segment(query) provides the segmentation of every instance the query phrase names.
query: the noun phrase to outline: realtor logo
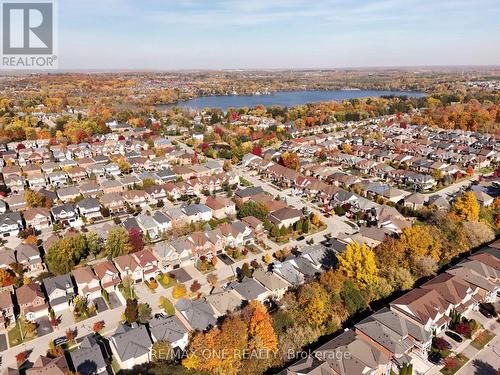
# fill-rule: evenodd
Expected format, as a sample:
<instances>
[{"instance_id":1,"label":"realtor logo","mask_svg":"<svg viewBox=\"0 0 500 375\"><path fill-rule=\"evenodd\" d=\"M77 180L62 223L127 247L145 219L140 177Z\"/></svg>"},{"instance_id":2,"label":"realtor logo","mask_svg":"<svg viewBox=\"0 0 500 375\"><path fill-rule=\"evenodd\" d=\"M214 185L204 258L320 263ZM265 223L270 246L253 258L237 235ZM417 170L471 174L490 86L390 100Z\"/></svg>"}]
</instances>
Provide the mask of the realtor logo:
<instances>
[{"instance_id":1,"label":"realtor logo","mask_svg":"<svg viewBox=\"0 0 500 375\"><path fill-rule=\"evenodd\" d=\"M54 5L53 1L19 2L21 1L4 1L2 4L2 25L1 29L2 33L2 66L7 68L18 69L54 68L57 57L55 54L55 28Z\"/></svg>"}]
</instances>

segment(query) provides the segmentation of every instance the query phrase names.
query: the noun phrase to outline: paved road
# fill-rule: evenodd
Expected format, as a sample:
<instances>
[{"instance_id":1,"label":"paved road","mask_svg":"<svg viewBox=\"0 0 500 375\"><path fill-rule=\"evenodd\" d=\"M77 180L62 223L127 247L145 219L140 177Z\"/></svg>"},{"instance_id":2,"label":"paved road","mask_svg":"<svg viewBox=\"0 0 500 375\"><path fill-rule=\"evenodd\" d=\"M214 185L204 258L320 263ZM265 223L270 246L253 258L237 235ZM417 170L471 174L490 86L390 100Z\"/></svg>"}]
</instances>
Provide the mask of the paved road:
<instances>
[{"instance_id":1,"label":"paved road","mask_svg":"<svg viewBox=\"0 0 500 375\"><path fill-rule=\"evenodd\" d=\"M425 194L430 195L439 195L448 198L452 196L463 188L468 188L471 184L472 186L472 182L477 180L479 176L475 175L470 178L471 179L466 179L448 186L436 192L428 193Z\"/></svg>"}]
</instances>

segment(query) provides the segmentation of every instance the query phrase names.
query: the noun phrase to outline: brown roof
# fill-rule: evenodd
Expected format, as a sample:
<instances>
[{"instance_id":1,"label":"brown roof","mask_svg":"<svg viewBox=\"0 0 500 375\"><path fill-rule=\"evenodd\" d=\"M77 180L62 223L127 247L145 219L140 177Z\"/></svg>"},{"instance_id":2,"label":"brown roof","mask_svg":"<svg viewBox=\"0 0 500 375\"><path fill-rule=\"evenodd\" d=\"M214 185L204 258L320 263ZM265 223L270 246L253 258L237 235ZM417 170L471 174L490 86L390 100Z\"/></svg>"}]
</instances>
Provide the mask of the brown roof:
<instances>
[{"instance_id":1,"label":"brown roof","mask_svg":"<svg viewBox=\"0 0 500 375\"><path fill-rule=\"evenodd\" d=\"M140 268L139 265L132 255L128 254L120 256L119 256L115 258L114 259L115 264L123 271L127 269L128 267L133 273L136 269Z\"/></svg>"},{"instance_id":2,"label":"brown roof","mask_svg":"<svg viewBox=\"0 0 500 375\"><path fill-rule=\"evenodd\" d=\"M421 288L428 289L432 289L438 292L444 299L450 303L455 305L461 303L466 296L469 289L469 284L459 277L451 274L444 273L435 277L427 282L421 286Z\"/></svg>"},{"instance_id":3,"label":"brown roof","mask_svg":"<svg viewBox=\"0 0 500 375\"><path fill-rule=\"evenodd\" d=\"M13 306L12 296L10 291L8 290L2 290L4 291L0 292L0 309L5 309Z\"/></svg>"},{"instance_id":4,"label":"brown roof","mask_svg":"<svg viewBox=\"0 0 500 375\"><path fill-rule=\"evenodd\" d=\"M118 274L118 271L112 261L106 261L104 262L99 264L94 267L94 271L99 278L99 279L103 279L106 274L106 273L117 274Z\"/></svg>"},{"instance_id":5,"label":"brown roof","mask_svg":"<svg viewBox=\"0 0 500 375\"><path fill-rule=\"evenodd\" d=\"M401 305L406 307L407 309L401 309L399 310L412 317L423 324L426 324L429 319L434 320L439 312L440 313L444 314L449 304L444 300L436 290L432 289L426 289L418 288L412 290L404 295L395 300L391 304L391 306L396 306ZM410 312L406 311L408 308Z\"/></svg>"},{"instance_id":6,"label":"brown roof","mask_svg":"<svg viewBox=\"0 0 500 375\"><path fill-rule=\"evenodd\" d=\"M205 205L213 210L216 210L223 209L225 206L221 201L217 199L212 197L208 197L206 201Z\"/></svg>"},{"instance_id":7,"label":"brown roof","mask_svg":"<svg viewBox=\"0 0 500 375\"><path fill-rule=\"evenodd\" d=\"M44 356L40 356L34 363L32 368L26 370L26 375L63 375L69 372L69 367L66 360L64 356L59 357L52 359Z\"/></svg>"},{"instance_id":8,"label":"brown roof","mask_svg":"<svg viewBox=\"0 0 500 375\"><path fill-rule=\"evenodd\" d=\"M26 221L30 221L34 219L35 217L39 215L44 217L48 217L50 216L50 212L48 208L42 207L36 207L34 208L30 208L24 211L24 217Z\"/></svg>"},{"instance_id":9,"label":"brown roof","mask_svg":"<svg viewBox=\"0 0 500 375\"><path fill-rule=\"evenodd\" d=\"M248 216L243 218L242 217L242 221L248 224L250 227L255 228L258 226L263 224L263 222L257 218L253 216Z\"/></svg>"},{"instance_id":10,"label":"brown roof","mask_svg":"<svg viewBox=\"0 0 500 375\"><path fill-rule=\"evenodd\" d=\"M38 297L45 299L43 292L41 290L40 285L33 282L22 286L16 290L16 295L19 305L31 304L34 300Z\"/></svg>"},{"instance_id":11,"label":"brown roof","mask_svg":"<svg viewBox=\"0 0 500 375\"><path fill-rule=\"evenodd\" d=\"M469 257L469 259L476 260L499 271L500 271L500 260L496 257L493 255L488 253L482 252L483 253L478 253L473 255Z\"/></svg>"},{"instance_id":12,"label":"brown roof","mask_svg":"<svg viewBox=\"0 0 500 375\"><path fill-rule=\"evenodd\" d=\"M73 271L73 275L77 284L88 283L92 281L97 279L96 275L94 273L91 268L87 266L88 267L84 267L78 268Z\"/></svg>"}]
</instances>

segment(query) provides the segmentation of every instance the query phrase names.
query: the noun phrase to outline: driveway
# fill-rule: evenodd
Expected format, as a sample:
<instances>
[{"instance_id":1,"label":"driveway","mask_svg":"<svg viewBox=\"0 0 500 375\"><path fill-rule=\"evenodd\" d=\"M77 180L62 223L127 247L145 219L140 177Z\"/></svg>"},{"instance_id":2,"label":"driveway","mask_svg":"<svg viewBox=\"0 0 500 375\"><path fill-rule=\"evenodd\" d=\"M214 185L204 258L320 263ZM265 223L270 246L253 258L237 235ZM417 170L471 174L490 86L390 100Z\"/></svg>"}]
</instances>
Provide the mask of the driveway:
<instances>
[{"instance_id":1,"label":"driveway","mask_svg":"<svg viewBox=\"0 0 500 375\"><path fill-rule=\"evenodd\" d=\"M7 350L7 344L6 335L4 334L0 334L0 352Z\"/></svg>"},{"instance_id":2,"label":"driveway","mask_svg":"<svg viewBox=\"0 0 500 375\"><path fill-rule=\"evenodd\" d=\"M228 255L224 254L220 254L216 256L226 265L231 265L235 263Z\"/></svg>"},{"instance_id":3,"label":"driveway","mask_svg":"<svg viewBox=\"0 0 500 375\"><path fill-rule=\"evenodd\" d=\"M35 321L38 325L37 330L37 335L39 336L43 336L45 335L53 332L53 328L49 321L48 317L43 317Z\"/></svg>"},{"instance_id":4,"label":"driveway","mask_svg":"<svg viewBox=\"0 0 500 375\"><path fill-rule=\"evenodd\" d=\"M108 308L108 307L105 301L102 297L100 297L98 298L93 300L94 303L97 309L97 312L100 313L107 310Z\"/></svg>"},{"instance_id":5,"label":"driveway","mask_svg":"<svg viewBox=\"0 0 500 375\"><path fill-rule=\"evenodd\" d=\"M139 301L146 301L150 298L153 293L151 289L143 283L141 282L142 283L135 284L134 289Z\"/></svg>"},{"instance_id":6,"label":"driveway","mask_svg":"<svg viewBox=\"0 0 500 375\"><path fill-rule=\"evenodd\" d=\"M119 307L122 306L122 305L117 295L116 296L116 292L110 292L108 295L111 309L114 309Z\"/></svg>"}]
</instances>

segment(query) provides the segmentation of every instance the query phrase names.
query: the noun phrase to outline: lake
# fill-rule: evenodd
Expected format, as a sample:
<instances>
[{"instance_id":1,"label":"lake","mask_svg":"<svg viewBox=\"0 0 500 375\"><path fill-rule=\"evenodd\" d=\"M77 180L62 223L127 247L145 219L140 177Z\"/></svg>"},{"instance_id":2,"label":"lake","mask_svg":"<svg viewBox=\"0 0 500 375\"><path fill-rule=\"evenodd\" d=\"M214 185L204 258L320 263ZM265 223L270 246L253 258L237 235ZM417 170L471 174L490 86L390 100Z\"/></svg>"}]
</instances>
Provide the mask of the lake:
<instances>
[{"instance_id":1,"label":"lake","mask_svg":"<svg viewBox=\"0 0 500 375\"><path fill-rule=\"evenodd\" d=\"M331 90L327 91L321 90L306 90L302 91L286 91L278 92L268 95L223 95L199 97L173 104L159 105L155 107L159 110L163 110L177 106L179 107L196 109L211 108L220 108L225 111L230 107L238 108L243 107L253 107L260 104L267 106L277 105L287 107L291 107L308 103L322 102L327 101L340 101L350 99L369 97L376 97L392 95L398 96L419 97L424 96L427 94L415 92L389 91L379 90Z\"/></svg>"}]
</instances>

